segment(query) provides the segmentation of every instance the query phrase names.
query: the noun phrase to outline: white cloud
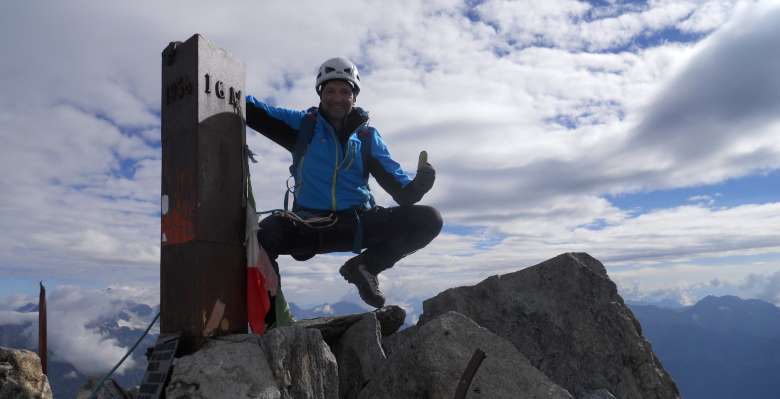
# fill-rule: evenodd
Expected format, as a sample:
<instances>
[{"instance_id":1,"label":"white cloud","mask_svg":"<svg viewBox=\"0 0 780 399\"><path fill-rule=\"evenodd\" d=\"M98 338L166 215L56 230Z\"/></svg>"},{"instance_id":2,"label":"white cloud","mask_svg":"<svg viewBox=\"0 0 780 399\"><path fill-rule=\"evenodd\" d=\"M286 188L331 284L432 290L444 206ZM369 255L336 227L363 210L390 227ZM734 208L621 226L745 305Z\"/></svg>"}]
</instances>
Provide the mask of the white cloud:
<instances>
[{"instance_id":1,"label":"white cloud","mask_svg":"<svg viewBox=\"0 0 780 399\"><path fill-rule=\"evenodd\" d=\"M721 180L726 176L763 168L777 168L777 146L768 143L777 139L778 119L775 111L780 103L780 79L772 72L780 68L780 58L772 49L779 31L780 8L775 7L761 11L756 7L744 11L722 29L703 42L697 55L678 75L671 79L652 104L627 145L643 152L662 152L676 165L686 166L672 177L686 181L682 184L695 184L694 177L684 175L706 164L706 170L712 170L701 179ZM730 173L721 165L729 165Z\"/></svg>"},{"instance_id":2,"label":"white cloud","mask_svg":"<svg viewBox=\"0 0 780 399\"><path fill-rule=\"evenodd\" d=\"M296 109L314 105L313 72L323 59L341 53L361 64L365 86L357 104L367 107L398 161L413 169L419 151L425 148L438 172L436 187L425 199L441 209L448 225L472 229L465 235L443 234L432 245L408 258L381 278L393 298L441 289L533 264L563 251L586 249L619 268L634 262L656 264L733 253L778 251L770 229L776 204L728 209L688 206L635 217L604 200L603 195L706 184L780 167L780 126L777 119L776 60L771 49L778 19L777 6L769 2L693 1L595 7L583 2L482 2L470 16L466 5L458 2L363 2L322 6L312 1L293 7L278 1L237 6L192 2L186 8L166 3L55 3L41 10L22 3L9 5L0 25L0 48L6 54L19 54L0 65L0 85L25 88L0 96L0 169L0 230L0 269L28 269L31 276L71 276L105 282L121 279L155 281L159 269L160 133L160 53L167 43L200 32L247 64L247 92ZM304 304L343 296L347 286L334 272L347 257L333 254L302 263L282 259L283 279L292 299L305 298ZM262 161L251 169L259 209L279 208L291 156L259 135L250 134L247 141ZM712 34L699 42L661 44L639 50L630 43L674 26L684 32ZM625 46L622 53L590 52ZM378 191L379 203L390 204L388 196Z\"/></svg>"},{"instance_id":3,"label":"white cloud","mask_svg":"<svg viewBox=\"0 0 780 399\"><path fill-rule=\"evenodd\" d=\"M748 296L764 300L775 304L780 307L780 271L769 274L750 274L739 287L742 291L747 293Z\"/></svg>"},{"instance_id":4,"label":"white cloud","mask_svg":"<svg viewBox=\"0 0 780 399\"><path fill-rule=\"evenodd\" d=\"M736 8L737 1L706 1L699 7L695 9L690 17L677 24L677 28L684 32L695 33L701 33L713 31L719 27L729 19L729 15L732 10Z\"/></svg>"},{"instance_id":5,"label":"white cloud","mask_svg":"<svg viewBox=\"0 0 780 399\"><path fill-rule=\"evenodd\" d=\"M474 284L491 275L511 272L540 262L563 252L586 251L604 263L613 279L626 286L640 284L643 292L679 286L689 287L707 283L715 277L734 283L752 273L769 273L780 271L780 263L760 263L735 260L724 266L712 265L712 259L757 256L777 256L780 252L780 241L776 236L780 203L760 205L748 205L731 208L713 208L698 206L685 206L652 212L635 217L618 218L595 230L583 227L564 227L566 223L548 215L510 219L518 224L515 228L497 236L501 238L487 248L480 248L479 236L472 234L463 236L444 234L422 250L402 260L392 269L383 273L381 283L388 293L402 301L410 297L426 298L453 286ZM318 269L321 277L332 274L346 258L326 260L331 266ZM307 301L311 304L318 293L308 293ZM291 298L300 294L293 287L288 294ZM287 264L282 263L282 270L289 270Z\"/></svg>"},{"instance_id":6,"label":"white cloud","mask_svg":"<svg viewBox=\"0 0 780 399\"><path fill-rule=\"evenodd\" d=\"M27 313L14 311L4 310L0 310L0 325L22 325L33 322L33 321L37 321L38 315L37 313Z\"/></svg>"},{"instance_id":7,"label":"white cloud","mask_svg":"<svg viewBox=\"0 0 780 399\"><path fill-rule=\"evenodd\" d=\"M616 280L620 293L626 300L650 303L659 303L670 302L682 305L692 305L707 295L721 296L726 295L733 295L745 298L755 298L780 306L780 292L778 288L780 277L780 263L768 264L756 261L753 269L759 273L747 273L744 261L741 265L736 262L732 264L701 266L682 264L663 269L643 268L624 273L611 273L612 278ZM714 274L712 268L717 268L719 277L707 280L705 276ZM676 284L672 285L668 283L670 276L675 276Z\"/></svg>"},{"instance_id":8,"label":"white cloud","mask_svg":"<svg viewBox=\"0 0 780 399\"><path fill-rule=\"evenodd\" d=\"M28 304L32 302L32 298L27 295L22 294L18 293L4 293L2 297L0 297L0 310L7 311L11 311L16 312L16 308L17 309Z\"/></svg>"},{"instance_id":9,"label":"white cloud","mask_svg":"<svg viewBox=\"0 0 780 399\"><path fill-rule=\"evenodd\" d=\"M629 4L595 6L585 2L564 0L546 2L542 5L537 2L496 0L483 2L477 8L481 17L498 28L499 33L514 46L524 47L541 45L574 50L600 51L628 46L638 40L663 30L676 27L690 33L708 32L716 28L727 19L725 15L734 7L734 2L654 1L644 6Z\"/></svg>"},{"instance_id":10,"label":"white cloud","mask_svg":"<svg viewBox=\"0 0 780 399\"><path fill-rule=\"evenodd\" d=\"M694 202L702 204L711 206L715 203L715 199L708 195L697 195L689 198L688 199L689 202Z\"/></svg>"},{"instance_id":11,"label":"white cloud","mask_svg":"<svg viewBox=\"0 0 780 399\"><path fill-rule=\"evenodd\" d=\"M147 288L127 286L116 286L102 290L60 285L47 289L47 316L48 348L53 357L73 364L79 372L94 377L101 376L113 367L130 348L121 346L118 341L110 337L99 329L100 320L110 320L116 318L119 312L136 303L143 303L153 306L159 303L159 294ZM29 335L30 347L34 347L37 340L38 313L22 313L11 311L0 311L0 325L11 324L30 324ZM2 302L25 303L37 303L37 297L19 297L14 299L6 298ZM132 358L128 358L118 370L120 374L127 370L137 366ZM151 319L145 321L145 326Z\"/></svg>"},{"instance_id":12,"label":"white cloud","mask_svg":"<svg viewBox=\"0 0 780 399\"><path fill-rule=\"evenodd\" d=\"M121 347L117 341L107 337L96 329L86 327L89 323L103 317L114 315L123 304L102 291L81 289L74 287L60 286L51 292L47 301L48 311L47 319L49 331L58 333L49 334L49 346L52 352L58 357L66 360L71 363L83 374L94 376L104 373L116 364L126 352L128 348ZM128 358L118 371L120 373L135 366L133 358Z\"/></svg>"}]
</instances>

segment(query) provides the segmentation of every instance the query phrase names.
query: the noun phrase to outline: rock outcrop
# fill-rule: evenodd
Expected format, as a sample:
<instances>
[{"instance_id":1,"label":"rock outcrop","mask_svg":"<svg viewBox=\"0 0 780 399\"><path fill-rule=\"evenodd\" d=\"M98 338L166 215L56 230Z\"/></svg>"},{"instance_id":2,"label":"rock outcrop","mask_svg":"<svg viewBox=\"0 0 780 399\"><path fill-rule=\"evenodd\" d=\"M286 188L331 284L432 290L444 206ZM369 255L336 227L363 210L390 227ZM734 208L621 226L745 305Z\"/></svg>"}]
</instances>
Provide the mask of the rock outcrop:
<instances>
[{"instance_id":1,"label":"rock outcrop","mask_svg":"<svg viewBox=\"0 0 780 399\"><path fill-rule=\"evenodd\" d=\"M446 312L454 311L463 314L494 333L508 340L529 359L531 364L577 397L615 397L623 399L668 399L680 397L676 385L653 353L650 344L644 339L640 325L617 292L615 284L608 278L606 270L599 261L585 253L567 253L517 272L491 277L474 286L449 289L423 303L423 314L418 322L423 326Z\"/></svg>"},{"instance_id":2,"label":"rock outcrop","mask_svg":"<svg viewBox=\"0 0 780 399\"><path fill-rule=\"evenodd\" d=\"M278 399L319 398L338 399L338 376L336 360L318 330L292 326L273 329L261 337L253 335L234 335L209 341L203 348L194 354L176 359L170 381L166 389L166 398L249 398Z\"/></svg>"},{"instance_id":3,"label":"rock outcrop","mask_svg":"<svg viewBox=\"0 0 780 399\"><path fill-rule=\"evenodd\" d=\"M47 399L52 398L52 392L47 378L42 371L40 359L36 353L26 350L8 348L4 347L0 347L0 399Z\"/></svg>"},{"instance_id":4,"label":"rock outcrop","mask_svg":"<svg viewBox=\"0 0 780 399\"><path fill-rule=\"evenodd\" d=\"M208 342L203 348L194 354L176 359L166 393L166 398L209 398L230 397L234 398L257 397L267 399L279 399L281 395L278 385L274 381L272 372L256 335L233 335Z\"/></svg>"},{"instance_id":5,"label":"rock outcrop","mask_svg":"<svg viewBox=\"0 0 780 399\"><path fill-rule=\"evenodd\" d=\"M587 254L569 253L517 272L491 277L473 286L449 289L426 301L418 324L400 332L406 313L399 307L389 306L373 312L300 321L291 326L272 329L262 336L240 335L212 338L201 350L175 360L166 392L166 398L357 399L408 398L448 399L458 398L635 399L679 399L678 390L642 335L641 327L618 294L603 265ZM9 378L10 363L0 358L0 379L33 382L14 384L45 391L40 376L18 377L18 373Z\"/></svg>"}]
</instances>

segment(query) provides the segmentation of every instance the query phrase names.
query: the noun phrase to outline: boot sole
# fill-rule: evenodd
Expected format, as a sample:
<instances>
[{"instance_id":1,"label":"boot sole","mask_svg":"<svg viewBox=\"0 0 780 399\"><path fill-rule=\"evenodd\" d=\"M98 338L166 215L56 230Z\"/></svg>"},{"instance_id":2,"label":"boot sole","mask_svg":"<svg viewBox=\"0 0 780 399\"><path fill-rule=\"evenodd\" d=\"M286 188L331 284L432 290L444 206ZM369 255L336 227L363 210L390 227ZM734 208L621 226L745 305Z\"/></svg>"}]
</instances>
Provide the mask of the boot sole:
<instances>
[{"instance_id":1,"label":"boot sole","mask_svg":"<svg viewBox=\"0 0 780 399\"><path fill-rule=\"evenodd\" d=\"M355 285L358 290L359 295L362 300L367 304L376 308L380 308L384 306L385 301L384 297L381 297L381 303L380 300L375 300L371 298L365 298L371 294L371 292L365 295L360 285L355 282L359 277L355 278L355 274L360 273L360 272L356 270L353 272L349 272L347 265L343 265L339 270L339 272L346 281L350 283Z\"/></svg>"}]
</instances>

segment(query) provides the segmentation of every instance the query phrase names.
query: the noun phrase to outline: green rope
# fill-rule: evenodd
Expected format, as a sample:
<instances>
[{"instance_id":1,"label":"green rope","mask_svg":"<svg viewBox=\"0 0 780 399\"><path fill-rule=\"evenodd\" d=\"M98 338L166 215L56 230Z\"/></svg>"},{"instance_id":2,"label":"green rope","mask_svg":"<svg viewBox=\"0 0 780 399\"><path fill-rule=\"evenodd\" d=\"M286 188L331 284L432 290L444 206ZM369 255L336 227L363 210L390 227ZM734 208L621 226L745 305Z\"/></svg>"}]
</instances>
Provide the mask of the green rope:
<instances>
[{"instance_id":1,"label":"green rope","mask_svg":"<svg viewBox=\"0 0 780 399\"><path fill-rule=\"evenodd\" d=\"M160 314L159 311L152 321L146 329L146 331L142 334L131 348L113 368L109 373L102 378L95 389L94 389L88 399L94 399L97 393L102 387L105 382L119 367L126 359L135 349L139 345L142 340L148 333L159 317Z\"/></svg>"}]
</instances>

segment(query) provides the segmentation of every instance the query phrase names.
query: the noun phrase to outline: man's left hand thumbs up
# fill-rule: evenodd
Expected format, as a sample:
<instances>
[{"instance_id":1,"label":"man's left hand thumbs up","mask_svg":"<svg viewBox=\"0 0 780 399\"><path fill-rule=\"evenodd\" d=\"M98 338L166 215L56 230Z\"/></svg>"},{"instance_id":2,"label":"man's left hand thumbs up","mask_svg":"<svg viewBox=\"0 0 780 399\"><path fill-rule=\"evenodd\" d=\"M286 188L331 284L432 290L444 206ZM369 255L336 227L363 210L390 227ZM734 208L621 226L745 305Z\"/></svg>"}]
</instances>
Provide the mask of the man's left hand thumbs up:
<instances>
[{"instance_id":1,"label":"man's left hand thumbs up","mask_svg":"<svg viewBox=\"0 0 780 399\"><path fill-rule=\"evenodd\" d=\"M428 156L427 151L421 151L419 156L417 174L414 181L420 191L424 193L431 189L435 180L435 170L432 165L428 161Z\"/></svg>"}]
</instances>

